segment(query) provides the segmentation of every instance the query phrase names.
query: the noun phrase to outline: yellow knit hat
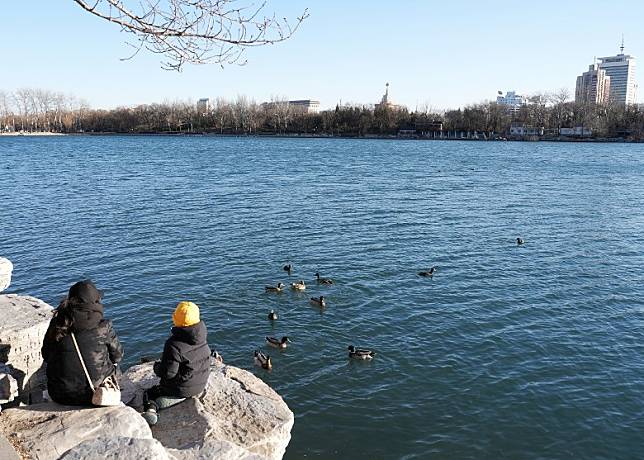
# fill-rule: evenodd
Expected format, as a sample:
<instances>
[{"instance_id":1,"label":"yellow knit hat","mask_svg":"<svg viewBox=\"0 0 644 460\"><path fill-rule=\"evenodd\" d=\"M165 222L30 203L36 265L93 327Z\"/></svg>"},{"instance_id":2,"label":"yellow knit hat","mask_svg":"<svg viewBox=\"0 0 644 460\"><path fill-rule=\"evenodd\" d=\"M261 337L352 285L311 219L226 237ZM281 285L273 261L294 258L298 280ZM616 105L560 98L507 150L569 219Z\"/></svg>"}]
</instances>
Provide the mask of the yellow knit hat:
<instances>
[{"instance_id":1,"label":"yellow knit hat","mask_svg":"<svg viewBox=\"0 0 644 460\"><path fill-rule=\"evenodd\" d=\"M195 303L188 301L183 301L178 303L173 315L173 322L176 327L184 327L191 326L200 322L199 307Z\"/></svg>"}]
</instances>

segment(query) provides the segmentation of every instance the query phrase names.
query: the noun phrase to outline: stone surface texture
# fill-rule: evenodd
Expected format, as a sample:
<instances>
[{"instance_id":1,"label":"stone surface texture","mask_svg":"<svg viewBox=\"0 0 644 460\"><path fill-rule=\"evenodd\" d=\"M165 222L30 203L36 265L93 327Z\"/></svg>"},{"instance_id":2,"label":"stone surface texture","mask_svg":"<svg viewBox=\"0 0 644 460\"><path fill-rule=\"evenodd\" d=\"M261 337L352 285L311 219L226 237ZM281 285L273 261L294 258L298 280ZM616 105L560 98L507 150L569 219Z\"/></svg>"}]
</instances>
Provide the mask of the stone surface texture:
<instances>
[{"instance_id":1,"label":"stone surface texture","mask_svg":"<svg viewBox=\"0 0 644 460\"><path fill-rule=\"evenodd\" d=\"M12 294L0 295L0 362L10 364L14 370L12 376L17 380L21 401L28 402L30 394L39 394L46 387L46 383L42 357L40 352L44 336L51 318L53 310L51 306L37 298Z\"/></svg>"},{"instance_id":2,"label":"stone surface texture","mask_svg":"<svg viewBox=\"0 0 644 460\"><path fill-rule=\"evenodd\" d=\"M246 457L234 452L230 458L254 458L253 454L266 459L281 459L290 440L290 432L294 422L293 414L280 396L261 380L249 372L231 366L213 365L206 390L202 395L189 399L178 405L160 412L158 424L152 428L153 436L178 458L211 458L214 452L230 450L229 443L247 451ZM158 381L153 377L152 363L132 367L125 373L123 385L124 399L135 405L140 403L143 390Z\"/></svg>"},{"instance_id":3,"label":"stone surface texture","mask_svg":"<svg viewBox=\"0 0 644 460\"><path fill-rule=\"evenodd\" d=\"M7 258L0 257L0 292L1 292L9 287L11 282L11 277L13 269L13 265L10 260L6 259Z\"/></svg>"},{"instance_id":4,"label":"stone surface texture","mask_svg":"<svg viewBox=\"0 0 644 460\"><path fill-rule=\"evenodd\" d=\"M61 458L65 460L86 460L91 459L114 460L123 460L127 459L136 460L174 460L173 456L169 455L162 445L157 440L153 439L130 438L124 437L111 437L102 437L84 441L66 452Z\"/></svg>"},{"instance_id":5,"label":"stone surface texture","mask_svg":"<svg viewBox=\"0 0 644 460\"><path fill-rule=\"evenodd\" d=\"M90 408L81 409L77 407L64 406L53 403L44 403L5 410L0 414L0 430L18 451L27 453L34 460L51 460L58 459L69 450L88 440L99 438L114 438L118 437L148 439L152 438L150 428L140 415L133 408L122 406L118 407Z\"/></svg>"}]
</instances>

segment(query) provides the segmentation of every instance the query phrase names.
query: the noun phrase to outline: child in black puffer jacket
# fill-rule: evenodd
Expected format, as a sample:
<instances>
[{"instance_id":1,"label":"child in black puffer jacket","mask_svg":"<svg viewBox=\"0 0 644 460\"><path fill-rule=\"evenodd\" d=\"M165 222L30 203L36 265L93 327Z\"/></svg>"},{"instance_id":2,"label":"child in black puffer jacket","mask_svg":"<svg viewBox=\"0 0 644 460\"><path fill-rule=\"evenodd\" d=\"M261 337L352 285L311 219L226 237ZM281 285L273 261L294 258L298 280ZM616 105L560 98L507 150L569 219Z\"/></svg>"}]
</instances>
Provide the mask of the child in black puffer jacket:
<instances>
[{"instance_id":1,"label":"child in black puffer jacket","mask_svg":"<svg viewBox=\"0 0 644 460\"><path fill-rule=\"evenodd\" d=\"M149 389L144 395L145 411L142 415L151 426L158 422L158 411L175 405L190 397L195 396L204 391L210 371L210 350L207 343L207 330L204 322L200 321L199 307L192 302L182 301L177 306L173 315L174 326L165 344L161 360L154 363L154 371L161 379L160 384Z\"/></svg>"}]
</instances>

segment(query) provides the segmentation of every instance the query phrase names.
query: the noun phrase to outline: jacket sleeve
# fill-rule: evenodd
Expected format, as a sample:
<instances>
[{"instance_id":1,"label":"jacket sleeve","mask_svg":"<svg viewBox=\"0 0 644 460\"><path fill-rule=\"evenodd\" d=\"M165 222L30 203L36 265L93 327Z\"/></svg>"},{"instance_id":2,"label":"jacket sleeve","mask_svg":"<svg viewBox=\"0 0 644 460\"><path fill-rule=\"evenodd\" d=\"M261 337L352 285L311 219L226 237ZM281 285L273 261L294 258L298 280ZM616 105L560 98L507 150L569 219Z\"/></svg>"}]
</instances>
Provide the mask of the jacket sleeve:
<instances>
[{"instance_id":1,"label":"jacket sleeve","mask_svg":"<svg viewBox=\"0 0 644 460\"><path fill-rule=\"evenodd\" d=\"M162 358L158 366L154 366L155 373L163 380L170 380L177 376L181 360L180 352L173 346L167 342L164 347Z\"/></svg>"},{"instance_id":2,"label":"jacket sleeve","mask_svg":"<svg viewBox=\"0 0 644 460\"><path fill-rule=\"evenodd\" d=\"M117 364L122 360L123 356L123 348L112 326L111 320L108 324L107 338L106 343L108 350L109 356L112 363Z\"/></svg>"}]
</instances>

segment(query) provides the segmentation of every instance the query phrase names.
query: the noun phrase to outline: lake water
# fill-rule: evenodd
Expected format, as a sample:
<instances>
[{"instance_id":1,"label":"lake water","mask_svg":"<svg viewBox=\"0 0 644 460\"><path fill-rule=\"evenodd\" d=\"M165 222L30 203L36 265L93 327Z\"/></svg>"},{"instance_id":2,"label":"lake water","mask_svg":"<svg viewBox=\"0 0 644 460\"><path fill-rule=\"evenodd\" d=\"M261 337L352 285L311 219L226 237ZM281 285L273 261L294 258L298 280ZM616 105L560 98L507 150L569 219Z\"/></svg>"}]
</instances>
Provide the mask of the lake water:
<instances>
[{"instance_id":1,"label":"lake water","mask_svg":"<svg viewBox=\"0 0 644 460\"><path fill-rule=\"evenodd\" d=\"M0 254L15 262L14 280L9 292L34 295L55 306L73 282L89 276L105 291L105 306L126 349L128 364L136 363L140 356L161 351L176 301L188 299L200 304L211 342L231 364L250 370L278 390L297 418L286 458L408 459L443 458L642 458L644 438L644 145L390 141L376 140L132 137L59 137L53 138L0 138ZM288 335L294 343L285 352L271 352L275 368L270 373L253 367L252 354L266 335ZM263 285L305 279L306 293L266 294ZM373 348L378 354L372 362L351 362L346 355L349 344ZM337 281L333 287L319 287L313 280L316 271ZM308 298L323 295L329 300L325 312L309 304ZM433 279L420 278L417 272L435 265L439 268ZM273 308L281 315L273 328L265 316ZM288 261L295 266L291 278L281 268ZM527 241L521 248L514 243L518 235Z\"/></svg>"}]
</instances>

